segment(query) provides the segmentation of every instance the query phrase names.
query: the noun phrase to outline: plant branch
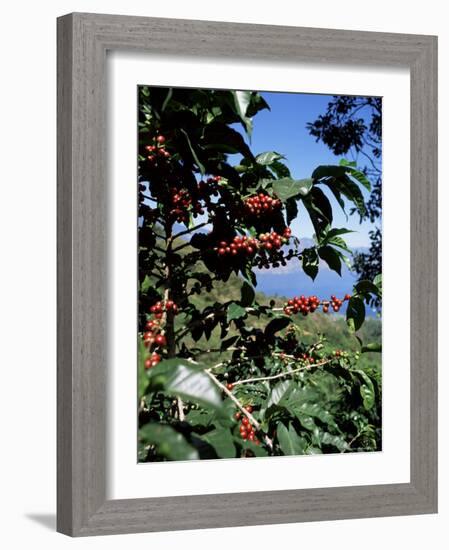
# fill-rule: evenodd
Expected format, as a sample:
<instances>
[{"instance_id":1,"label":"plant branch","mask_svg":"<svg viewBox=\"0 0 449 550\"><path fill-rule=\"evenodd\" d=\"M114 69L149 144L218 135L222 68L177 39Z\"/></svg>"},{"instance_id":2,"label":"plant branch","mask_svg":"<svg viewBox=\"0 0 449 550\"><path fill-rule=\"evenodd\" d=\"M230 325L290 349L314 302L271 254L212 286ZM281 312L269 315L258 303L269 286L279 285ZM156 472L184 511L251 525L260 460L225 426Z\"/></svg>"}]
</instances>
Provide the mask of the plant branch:
<instances>
[{"instance_id":1,"label":"plant branch","mask_svg":"<svg viewBox=\"0 0 449 550\"><path fill-rule=\"evenodd\" d=\"M208 225L208 222L203 222L199 224L188 229L182 231L178 233L173 236L173 240L177 239L177 238L181 237Z\"/></svg>"},{"instance_id":2,"label":"plant branch","mask_svg":"<svg viewBox=\"0 0 449 550\"><path fill-rule=\"evenodd\" d=\"M314 364L310 364L306 366L302 366L292 370L279 373L275 375L264 377L258 377L241 380L232 383L235 386L248 383L252 383L262 381L274 380L277 379L290 376L295 373L313 368L320 367L331 362L328 360L318 363Z\"/></svg>"},{"instance_id":3,"label":"plant branch","mask_svg":"<svg viewBox=\"0 0 449 550\"><path fill-rule=\"evenodd\" d=\"M246 410L242 404L225 385L220 382L210 371L210 368L204 371L216 385L231 399L238 408L248 419L257 431L262 431L260 423L256 420L252 414ZM273 442L265 433L264 440L268 447L273 451Z\"/></svg>"}]
</instances>

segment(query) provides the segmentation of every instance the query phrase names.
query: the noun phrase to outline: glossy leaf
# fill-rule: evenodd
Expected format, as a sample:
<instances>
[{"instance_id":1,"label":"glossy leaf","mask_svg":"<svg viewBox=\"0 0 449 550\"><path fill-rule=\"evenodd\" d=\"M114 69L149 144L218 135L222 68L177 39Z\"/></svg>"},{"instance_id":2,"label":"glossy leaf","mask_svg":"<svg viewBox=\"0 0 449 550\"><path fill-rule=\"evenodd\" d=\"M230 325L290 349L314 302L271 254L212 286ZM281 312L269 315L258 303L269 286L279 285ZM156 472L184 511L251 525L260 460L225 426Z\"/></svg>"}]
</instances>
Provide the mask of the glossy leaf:
<instances>
[{"instance_id":1,"label":"glossy leaf","mask_svg":"<svg viewBox=\"0 0 449 550\"><path fill-rule=\"evenodd\" d=\"M283 380L285 381L278 382L272 389L266 404L264 408L267 409L273 405L277 405L290 394L293 388L293 383L289 380Z\"/></svg>"},{"instance_id":2,"label":"glossy leaf","mask_svg":"<svg viewBox=\"0 0 449 550\"><path fill-rule=\"evenodd\" d=\"M365 306L363 301L361 298L353 296L349 300L346 313L346 317L348 325L350 329L355 331L359 330L363 323L365 319Z\"/></svg>"},{"instance_id":3,"label":"glossy leaf","mask_svg":"<svg viewBox=\"0 0 449 550\"><path fill-rule=\"evenodd\" d=\"M282 202L293 197L300 196L305 196L309 193L311 189L313 184L311 179L296 180L286 177L288 178L283 178L273 181L273 190Z\"/></svg>"},{"instance_id":4,"label":"glossy leaf","mask_svg":"<svg viewBox=\"0 0 449 550\"><path fill-rule=\"evenodd\" d=\"M204 166L199 159L195 150L192 145L189 137L187 133L184 129L181 129L181 131L184 135L193 158L200 171L204 176L205 172L205 168Z\"/></svg>"},{"instance_id":5,"label":"glossy leaf","mask_svg":"<svg viewBox=\"0 0 449 550\"><path fill-rule=\"evenodd\" d=\"M216 386L205 372L203 366L191 363L186 359L178 358L163 360L157 365L148 371L148 375L150 387L153 391L161 390L165 393L176 397L178 395L187 400L202 404L207 407L219 408L222 404L221 396Z\"/></svg>"},{"instance_id":6,"label":"glossy leaf","mask_svg":"<svg viewBox=\"0 0 449 550\"><path fill-rule=\"evenodd\" d=\"M234 98L236 110L245 128L248 135L251 135L252 131L252 123L251 118L246 116L249 105L251 101L251 91L233 91L232 94Z\"/></svg>"},{"instance_id":7,"label":"glossy leaf","mask_svg":"<svg viewBox=\"0 0 449 550\"><path fill-rule=\"evenodd\" d=\"M291 318L286 316L280 316L273 319L266 325L264 333L267 338L271 337L277 332L287 327L291 323Z\"/></svg>"},{"instance_id":8,"label":"glossy leaf","mask_svg":"<svg viewBox=\"0 0 449 550\"><path fill-rule=\"evenodd\" d=\"M247 281L243 281L241 289L241 299L240 301L242 306L245 307L251 306L253 304L255 297L255 293L254 289Z\"/></svg>"},{"instance_id":9,"label":"glossy leaf","mask_svg":"<svg viewBox=\"0 0 449 550\"><path fill-rule=\"evenodd\" d=\"M375 352L379 353L382 352L382 347L381 343L375 342L373 343L369 343L365 345L362 346L361 351L362 353Z\"/></svg>"},{"instance_id":10,"label":"glossy leaf","mask_svg":"<svg viewBox=\"0 0 449 550\"><path fill-rule=\"evenodd\" d=\"M275 161L284 158L282 155L273 151L268 151L270 152L265 152L260 154L256 156L256 162L261 165L266 166L270 165Z\"/></svg>"},{"instance_id":11,"label":"glossy leaf","mask_svg":"<svg viewBox=\"0 0 449 550\"><path fill-rule=\"evenodd\" d=\"M156 423L149 423L140 428L139 433L139 441L145 445L154 445L158 453L170 460L192 460L199 459L198 451L186 441L182 434L178 432L171 427L167 425Z\"/></svg>"},{"instance_id":12,"label":"glossy leaf","mask_svg":"<svg viewBox=\"0 0 449 550\"><path fill-rule=\"evenodd\" d=\"M281 449L285 455L299 455L304 454L307 447L307 441L303 438L298 435L291 424L288 429L282 422L277 425L277 436Z\"/></svg>"},{"instance_id":13,"label":"glossy leaf","mask_svg":"<svg viewBox=\"0 0 449 550\"><path fill-rule=\"evenodd\" d=\"M212 446L217 454L219 458L234 458L236 455L236 451L234 443L233 438L229 430L224 428L219 428L211 431L203 435L201 438Z\"/></svg>"},{"instance_id":14,"label":"glossy leaf","mask_svg":"<svg viewBox=\"0 0 449 550\"><path fill-rule=\"evenodd\" d=\"M326 246L320 247L318 250L319 257L325 261L328 265L330 269L337 272L341 277L341 260L340 256L336 250L330 246Z\"/></svg>"},{"instance_id":15,"label":"glossy leaf","mask_svg":"<svg viewBox=\"0 0 449 550\"><path fill-rule=\"evenodd\" d=\"M362 381L362 383L360 386L360 394L362 398L365 409L370 409L374 406L375 402L375 390L373 382L370 378L364 371L360 370L353 371L358 374Z\"/></svg>"},{"instance_id":16,"label":"glossy leaf","mask_svg":"<svg viewBox=\"0 0 449 550\"><path fill-rule=\"evenodd\" d=\"M233 320L238 319L245 317L247 313L245 307L242 307L240 304L233 302L228 306L227 311L227 319L228 323Z\"/></svg>"},{"instance_id":17,"label":"glossy leaf","mask_svg":"<svg viewBox=\"0 0 449 550\"><path fill-rule=\"evenodd\" d=\"M319 264L319 257L316 248L308 248L303 250L302 255L302 267L305 273L314 280L318 274Z\"/></svg>"}]
</instances>

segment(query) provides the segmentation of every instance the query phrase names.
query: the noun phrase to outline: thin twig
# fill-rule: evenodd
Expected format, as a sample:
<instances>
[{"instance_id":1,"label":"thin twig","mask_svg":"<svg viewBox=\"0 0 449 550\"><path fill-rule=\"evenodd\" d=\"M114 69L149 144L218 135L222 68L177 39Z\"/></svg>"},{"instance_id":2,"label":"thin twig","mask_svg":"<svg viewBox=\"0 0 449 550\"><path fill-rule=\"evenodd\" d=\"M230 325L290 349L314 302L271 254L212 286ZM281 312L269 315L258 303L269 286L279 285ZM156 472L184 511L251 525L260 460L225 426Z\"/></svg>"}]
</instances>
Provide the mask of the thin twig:
<instances>
[{"instance_id":1,"label":"thin twig","mask_svg":"<svg viewBox=\"0 0 449 550\"><path fill-rule=\"evenodd\" d=\"M292 370L280 373L275 375L264 377L259 377L242 380L237 381L232 383L235 386L248 383L252 383L262 381L272 380L290 376L295 373L313 368L319 367L329 363L331 361L326 361L314 364L310 364L306 366L302 366Z\"/></svg>"},{"instance_id":2,"label":"thin twig","mask_svg":"<svg viewBox=\"0 0 449 550\"><path fill-rule=\"evenodd\" d=\"M255 427L257 431L262 431L260 424L249 411L247 411L241 403L226 386L219 381L210 371L210 368L204 371L218 387L231 399L242 413L247 417L251 424ZM264 434L264 440L268 447L273 451L273 442L268 436Z\"/></svg>"},{"instance_id":3,"label":"thin twig","mask_svg":"<svg viewBox=\"0 0 449 550\"><path fill-rule=\"evenodd\" d=\"M203 222L189 229L184 230L178 233L173 236L173 240L174 240L180 237L188 234L205 226L208 225L208 222Z\"/></svg>"}]
</instances>

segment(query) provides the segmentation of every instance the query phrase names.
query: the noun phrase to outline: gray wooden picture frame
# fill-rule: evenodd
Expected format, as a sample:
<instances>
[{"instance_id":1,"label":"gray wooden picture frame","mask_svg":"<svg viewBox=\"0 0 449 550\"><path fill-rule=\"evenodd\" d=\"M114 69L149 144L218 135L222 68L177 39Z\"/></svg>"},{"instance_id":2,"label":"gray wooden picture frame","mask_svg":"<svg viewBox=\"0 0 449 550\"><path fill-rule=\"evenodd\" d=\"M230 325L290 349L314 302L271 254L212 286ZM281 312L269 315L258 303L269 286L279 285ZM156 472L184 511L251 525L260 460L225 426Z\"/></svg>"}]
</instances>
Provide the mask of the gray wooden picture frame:
<instances>
[{"instance_id":1,"label":"gray wooden picture frame","mask_svg":"<svg viewBox=\"0 0 449 550\"><path fill-rule=\"evenodd\" d=\"M75 536L204 528L432 513L437 511L437 37L428 36L364 32L75 13L58 18L58 411L57 530ZM106 340L107 304L107 192L105 136L106 130L106 54L107 50L132 50L140 52L236 59L241 57L276 61L367 64L409 68L411 75L411 413L411 483L119 500L106 500L106 418L105 393L107 370Z\"/></svg>"}]
</instances>

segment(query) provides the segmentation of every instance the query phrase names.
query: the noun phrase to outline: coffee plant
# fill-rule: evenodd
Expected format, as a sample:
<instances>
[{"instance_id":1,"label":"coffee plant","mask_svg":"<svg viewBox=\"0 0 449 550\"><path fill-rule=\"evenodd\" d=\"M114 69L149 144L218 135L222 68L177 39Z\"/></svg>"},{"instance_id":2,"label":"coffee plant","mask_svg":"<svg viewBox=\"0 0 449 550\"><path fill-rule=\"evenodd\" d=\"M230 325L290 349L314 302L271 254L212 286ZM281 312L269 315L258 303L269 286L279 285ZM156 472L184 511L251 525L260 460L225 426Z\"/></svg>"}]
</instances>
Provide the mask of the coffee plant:
<instances>
[{"instance_id":1,"label":"coffee plant","mask_svg":"<svg viewBox=\"0 0 449 550\"><path fill-rule=\"evenodd\" d=\"M365 320L365 303L381 295L381 276L358 282L351 293L343 296L303 296L299 287L296 296L281 302L267 299L257 291L257 271L276 269L292 263L314 280L323 262L340 275L343 263L349 265L351 252L344 239L347 229L334 227L330 193L341 208L351 207L362 219L366 211L362 188L371 189L369 180L353 163L343 160L336 166L318 166L307 180L293 178L282 154L275 151L254 153L248 144L257 113L270 107L258 92L174 89L139 87L139 259L139 362L138 369L139 461L229 458L380 450L381 446L381 388L379 371L362 366L362 354L380 352L379 344L362 342L360 330ZM304 331L306 316L334 315L346 305L346 320L359 349L335 349L323 334ZM290 227L302 203L314 227L314 245L304 248Z\"/></svg>"}]
</instances>

